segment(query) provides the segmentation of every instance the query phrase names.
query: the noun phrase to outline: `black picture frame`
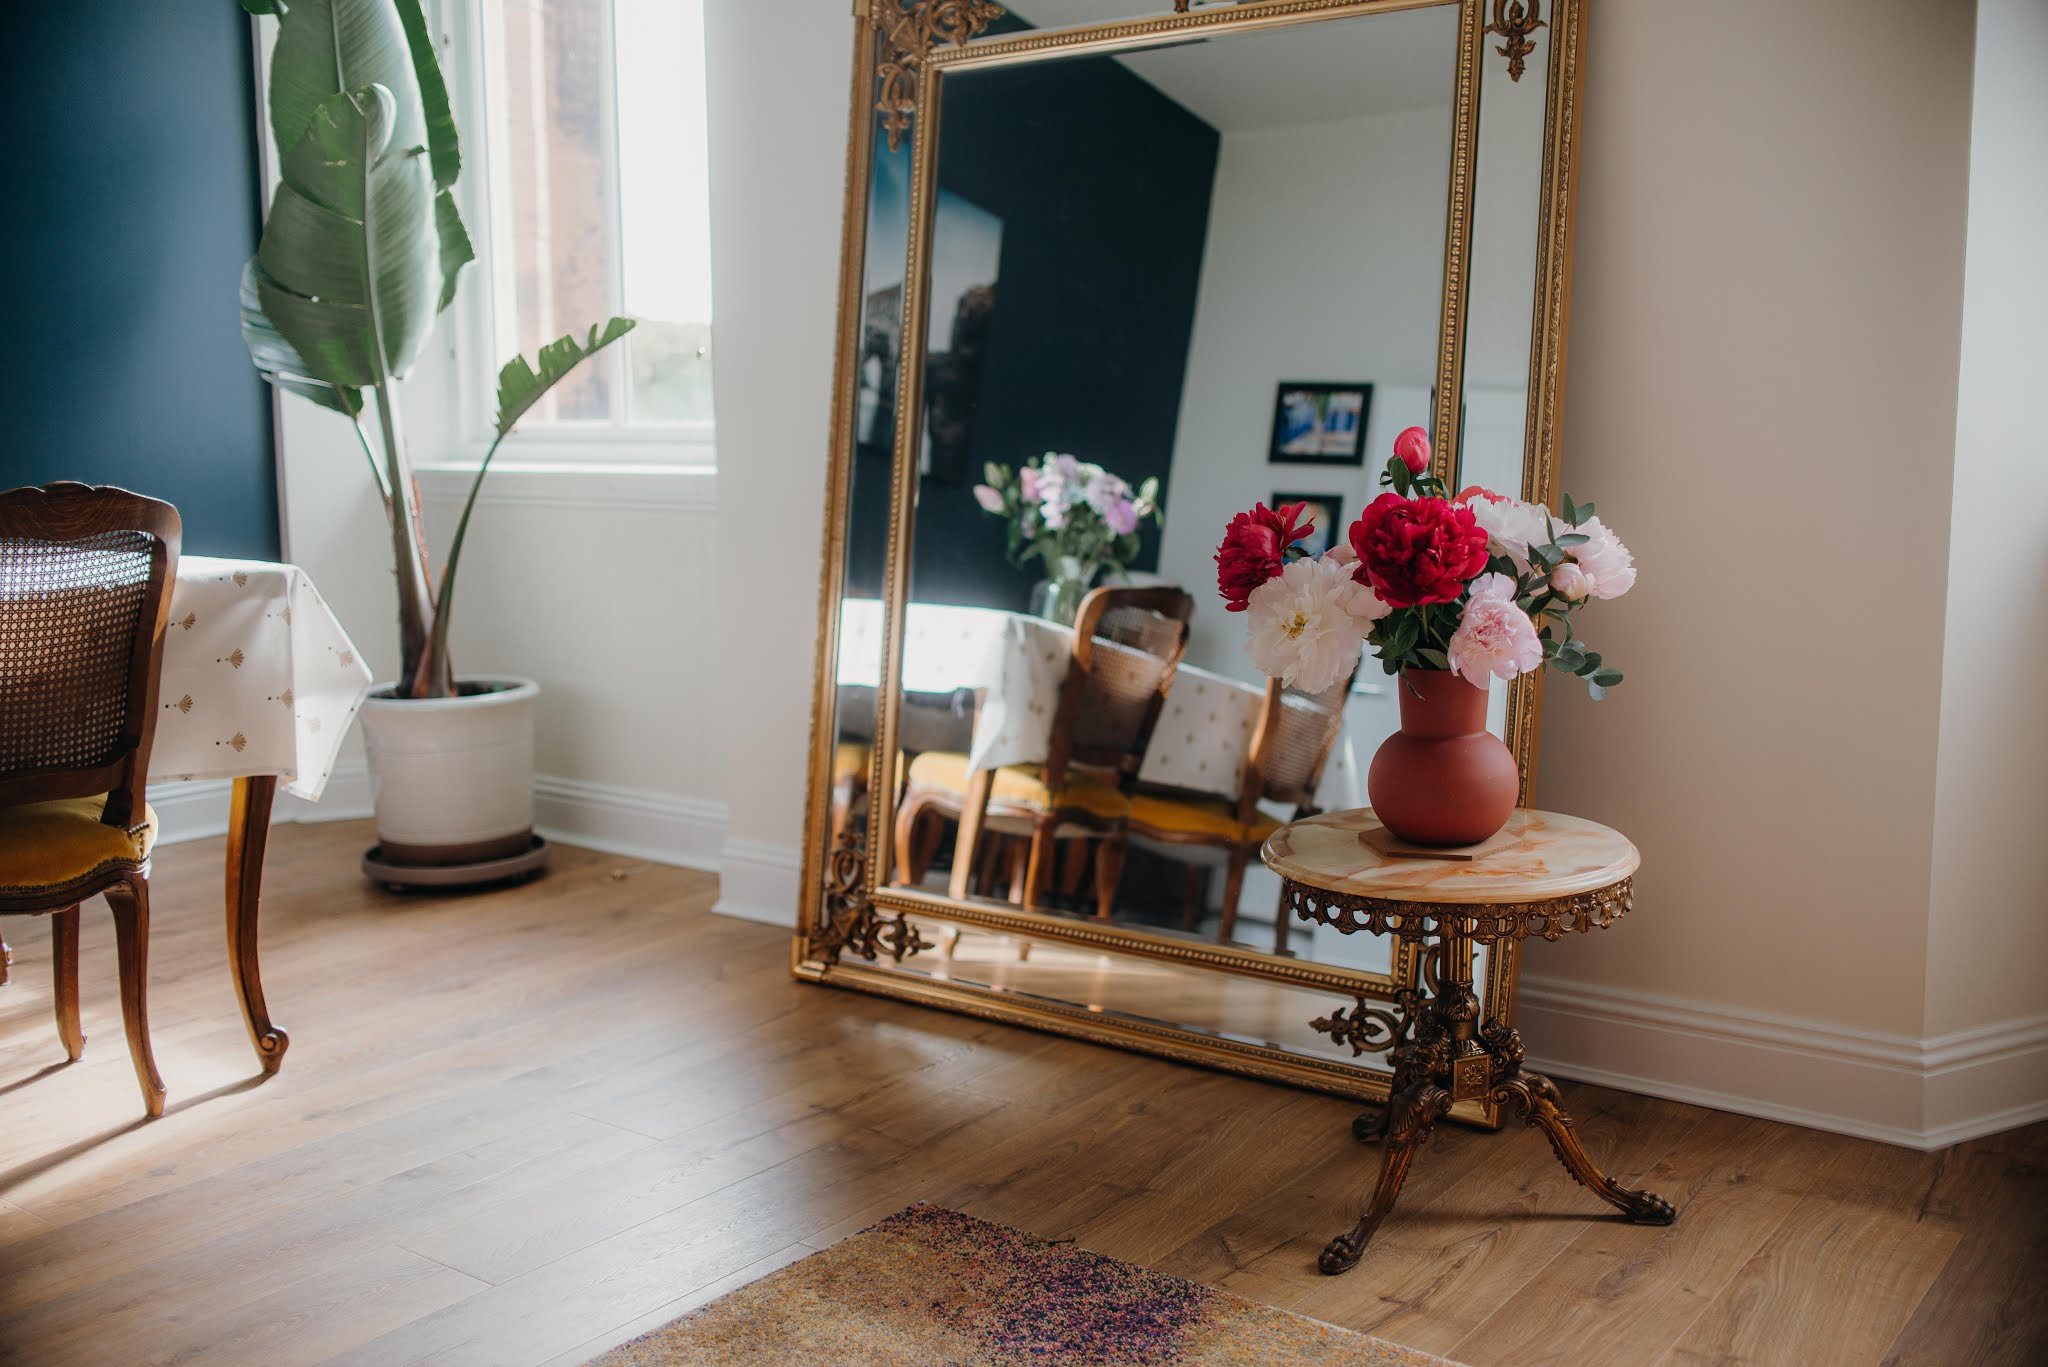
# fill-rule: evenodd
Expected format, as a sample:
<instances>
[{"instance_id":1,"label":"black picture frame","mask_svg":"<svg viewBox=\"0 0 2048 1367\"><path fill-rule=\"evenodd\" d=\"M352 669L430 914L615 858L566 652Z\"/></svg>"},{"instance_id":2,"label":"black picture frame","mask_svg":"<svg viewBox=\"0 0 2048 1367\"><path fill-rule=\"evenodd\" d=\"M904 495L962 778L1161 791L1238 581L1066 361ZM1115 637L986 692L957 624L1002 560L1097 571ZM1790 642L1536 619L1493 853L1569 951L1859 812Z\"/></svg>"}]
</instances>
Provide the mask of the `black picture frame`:
<instances>
[{"instance_id":1,"label":"black picture frame","mask_svg":"<svg viewBox=\"0 0 2048 1367\"><path fill-rule=\"evenodd\" d=\"M1344 501L1340 494L1331 493L1274 492L1268 506L1276 510L1290 504L1305 503L1309 505L1309 514L1315 521L1316 535L1294 543L1311 555L1320 555L1346 533L1344 522Z\"/></svg>"},{"instance_id":2,"label":"black picture frame","mask_svg":"<svg viewBox=\"0 0 2048 1367\"><path fill-rule=\"evenodd\" d=\"M1373 386L1370 382L1282 381L1277 388L1267 463L1359 467L1365 464L1365 436L1370 418Z\"/></svg>"}]
</instances>

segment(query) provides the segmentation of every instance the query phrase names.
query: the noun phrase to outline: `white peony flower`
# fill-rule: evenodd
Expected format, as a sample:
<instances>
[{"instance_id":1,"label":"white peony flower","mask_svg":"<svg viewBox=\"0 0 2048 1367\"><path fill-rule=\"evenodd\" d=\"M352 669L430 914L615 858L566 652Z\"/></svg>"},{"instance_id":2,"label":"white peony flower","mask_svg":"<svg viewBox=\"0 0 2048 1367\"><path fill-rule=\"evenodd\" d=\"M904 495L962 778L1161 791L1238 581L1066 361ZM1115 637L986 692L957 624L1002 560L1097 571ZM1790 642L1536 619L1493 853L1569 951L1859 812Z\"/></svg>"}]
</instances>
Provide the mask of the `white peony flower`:
<instances>
[{"instance_id":1,"label":"white peony flower","mask_svg":"<svg viewBox=\"0 0 2048 1367\"><path fill-rule=\"evenodd\" d=\"M1383 617L1389 609L1371 591L1353 583L1346 566L1326 558L1304 558L1289 563L1280 574L1252 591L1247 600L1248 651L1256 666L1286 684L1313 694L1332 687L1346 677L1356 665L1373 617L1361 615L1361 610Z\"/></svg>"},{"instance_id":2,"label":"white peony flower","mask_svg":"<svg viewBox=\"0 0 2048 1367\"><path fill-rule=\"evenodd\" d=\"M1636 575L1632 554L1616 535L1596 516L1570 530L1591 537L1587 543L1571 548L1569 554L1585 578L1587 594L1596 599L1609 600L1622 596L1635 585Z\"/></svg>"},{"instance_id":3,"label":"white peony flower","mask_svg":"<svg viewBox=\"0 0 2048 1367\"><path fill-rule=\"evenodd\" d=\"M1540 667L1543 662L1543 647L1532 619L1515 602L1515 581L1502 574L1486 574L1472 581L1459 625L1448 643L1447 654L1452 672L1483 689L1496 677L1506 681Z\"/></svg>"},{"instance_id":4,"label":"white peony flower","mask_svg":"<svg viewBox=\"0 0 2048 1367\"><path fill-rule=\"evenodd\" d=\"M1463 503L1472 510L1476 522L1486 531L1493 542L1514 561L1520 571L1526 573L1530 567L1529 546L1549 543L1549 515L1545 507L1483 490L1471 491Z\"/></svg>"},{"instance_id":5,"label":"white peony flower","mask_svg":"<svg viewBox=\"0 0 2048 1367\"><path fill-rule=\"evenodd\" d=\"M1590 594L1591 580L1576 562L1568 560L1552 573L1549 583L1551 590L1567 601L1576 603L1584 600Z\"/></svg>"}]
</instances>

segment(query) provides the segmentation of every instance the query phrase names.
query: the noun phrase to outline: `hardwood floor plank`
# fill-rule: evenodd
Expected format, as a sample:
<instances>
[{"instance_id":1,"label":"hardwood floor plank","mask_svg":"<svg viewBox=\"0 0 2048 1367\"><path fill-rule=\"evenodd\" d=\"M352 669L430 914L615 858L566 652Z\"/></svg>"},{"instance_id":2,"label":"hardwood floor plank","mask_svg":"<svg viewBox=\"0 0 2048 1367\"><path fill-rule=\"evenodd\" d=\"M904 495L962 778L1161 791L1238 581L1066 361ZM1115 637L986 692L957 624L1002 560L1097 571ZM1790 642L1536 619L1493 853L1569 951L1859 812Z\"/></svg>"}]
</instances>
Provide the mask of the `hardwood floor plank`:
<instances>
[{"instance_id":1,"label":"hardwood floor plank","mask_svg":"<svg viewBox=\"0 0 2048 1367\"><path fill-rule=\"evenodd\" d=\"M0 1363L487 1363L497 1367L572 1365L923 1199L1469 1360L1633 1365L1675 1348L1674 1361L2029 1364L2048 1359L2041 1295L2048 1125L1930 1155L1581 1086L1568 1095L1595 1158L1687 1205L1670 1230L1618 1225L1561 1171L1539 1134L1441 1127L1363 1264L1341 1279L1317 1274L1315 1253L1355 1212L1378 1158L1349 1139L1350 1103L790 980L784 932L711 915L712 878L563 847L544 881L470 896L396 898L360 880L366 825L282 826L272 844L264 926L265 988L293 1043L281 1075L262 1080L242 1029L223 955L218 840L164 849L153 881L152 1018L172 1109L143 1124L119 1023L110 917L83 917L84 1061L65 1068L50 1016L46 929L10 926L18 970L0 1007Z\"/></svg>"},{"instance_id":2,"label":"hardwood floor plank","mask_svg":"<svg viewBox=\"0 0 2048 1367\"><path fill-rule=\"evenodd\" d=\"M1801 1198L1791 1193L1757 1188L1756 1169L1804 1151L1803 1133L1770 1121L1732 1119L1732 1125L1704 1124L1694 1131L1691 1142L1648 1170L1643 1183L1679 1207L1681 1224L1663 1228L1635 1226L1609 1219L1596 1221L1451 1349L1449 1356L1472 1367L1526 1363L1547 1357L1572 1362L1604 1354L1621 1361L1652 1362L1672 1346L1784 1222ZM1560 1299L1553 1288L1563 1285L1598 1287L1598 1296Z\"/></svg>"},{"instance_id":3,"label":"hardwood floor plank","mask_svg":"<svg viewBox=\"0 0 2048 1367\"><path fill-rule=\"evenodd\" d=\"M1863 1364L1878 1361L1909 1319L1963 1236L1898 1213L1812 1196L1797 1203L1774 1234L1725 1287L1660 1362L1735 1367L1744 1364Z\"/></svg>"}]
</instances>

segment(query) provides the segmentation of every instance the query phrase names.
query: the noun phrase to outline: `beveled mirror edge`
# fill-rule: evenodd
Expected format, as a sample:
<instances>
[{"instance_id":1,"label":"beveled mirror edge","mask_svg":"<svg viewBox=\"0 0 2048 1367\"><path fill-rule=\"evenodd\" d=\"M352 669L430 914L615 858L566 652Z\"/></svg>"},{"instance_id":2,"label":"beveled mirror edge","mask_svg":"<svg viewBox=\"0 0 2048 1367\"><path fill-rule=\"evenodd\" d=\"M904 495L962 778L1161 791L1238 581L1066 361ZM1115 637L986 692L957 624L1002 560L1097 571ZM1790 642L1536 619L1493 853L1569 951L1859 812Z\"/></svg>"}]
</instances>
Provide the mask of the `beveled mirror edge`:
<instances>
[{"instance_id":1,"label":"beveled mirror edge","mask_svg":"<svg viewBox=\"0 0 2048 1367\"><path fill-rule=\"evenodd\" d=\"M841 948L862 940L870 956L917 936L901 908L878 908L871 896L869 851L825 848L835 735L839 621L852 464L851 442L868 206L884 33L873 7L899 0L853 0L854 35L840 286L809 760L798 910L791 960L793 977L847 987L1361 1099L1385 1099L1386 1071L1335 1061L1341 1082L1319 1061L1152 1022L1129 1031L1079 1007L1074 1019L1007 993L838 962ZM1526 448L1523 497L1553 504L1559 487L1558 427L1562 410L1579 140L1584 0L1552 0L1537 271ZM1438 0L1256 0L1233 8L1090 26L1093 31L1139 25L1138 43L1182 20L1251 28L1260 16L1285 15L1292 22L1453 2ZM1472 173L1471 118L1486 38L1501 35L1504 59L1516 39L1500 28L1502 0L1493 0L1494 23L1484 23L1483 0L1456 0L1460 5L1458 127L1466 140L1464 174ZM1540 675L1518 679L1510 691L1505 738L1522 769L1524 801L1533 788L1542 693ZM1450 473L1463 368L1445 359L1433 423L1440 473ZM1518 984L1518 946L1499 946L1487 964L1486 1011L1512 1021ZM889 596L895 611L884 614L884 673L900 670L892 650L903 590L894 573L899 518L893 473ZM885 747L875 745L869 826L889 809ZM938 8L996 11L982 0L900 0L914 12ZM919 110L935 85L926 50L913 64ZM1499 1112L1489 1102L1461 1118L1495 1125ZM1469 235L1470 183L1466 181L1465 225ZM1447 259L1445 317L1451 309ZM945 914L970 921L957 905Z\"/></svg>"}]
</instances>

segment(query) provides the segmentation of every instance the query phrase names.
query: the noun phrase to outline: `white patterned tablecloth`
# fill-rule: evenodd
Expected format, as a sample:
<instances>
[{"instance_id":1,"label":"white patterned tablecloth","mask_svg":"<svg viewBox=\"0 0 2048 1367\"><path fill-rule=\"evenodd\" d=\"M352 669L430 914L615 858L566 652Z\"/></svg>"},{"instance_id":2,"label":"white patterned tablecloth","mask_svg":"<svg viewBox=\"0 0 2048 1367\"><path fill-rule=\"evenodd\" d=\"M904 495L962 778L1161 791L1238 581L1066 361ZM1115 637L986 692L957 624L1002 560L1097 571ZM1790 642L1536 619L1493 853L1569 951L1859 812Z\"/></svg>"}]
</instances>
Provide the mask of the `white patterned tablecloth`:
<instances>
[{"instance_id":1,"label":"white patterned tablecloth","mask_svg":"<svg viewBox=\"0 0 2048 1367\"><path fill-rule=\"evenodd\" d=\"M966 688L981 693L969 750L970 764L977 769L1043 761L1049 751L1053 714L1072 650L1072 630L1043 619L1002 610L913 602L908 606L904 631L903 686L907 693L943 694ZM1264 687L1184 664L1179 667L1141 769L1141 780L1236 798L1264 697ZM851 598L842 604L838 682L843 687L877 687L880 679L881 602ZM1325 800L1355 807L1356 766L1348 731L1340 736L1324 785ZM1123 649L1111 642L1098 642L1097 649Z\"/></svg>"},{"instance_id":2,"label":"white patterned tablecloth","mask_svg":"<svg viewBox=\"0 0 2048 1367\"><path fill-rule=\"evenodd\" d=\"M275 775L292 795L317 801L327 782L343 739L371 684L372 674L307 576L294 565L182 555L176 569L150 769L151 782Z\"/></svg>"}]
</instances>

